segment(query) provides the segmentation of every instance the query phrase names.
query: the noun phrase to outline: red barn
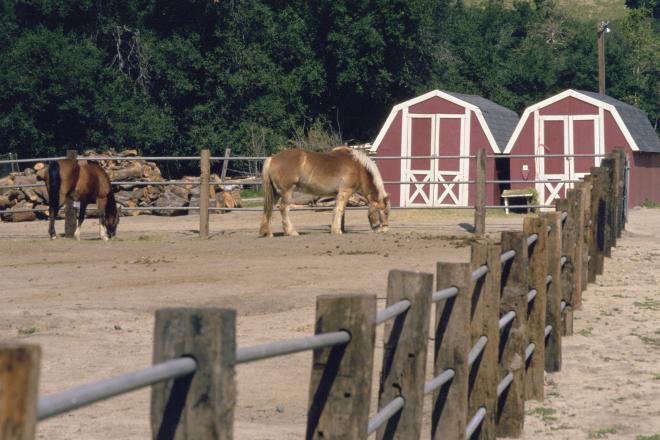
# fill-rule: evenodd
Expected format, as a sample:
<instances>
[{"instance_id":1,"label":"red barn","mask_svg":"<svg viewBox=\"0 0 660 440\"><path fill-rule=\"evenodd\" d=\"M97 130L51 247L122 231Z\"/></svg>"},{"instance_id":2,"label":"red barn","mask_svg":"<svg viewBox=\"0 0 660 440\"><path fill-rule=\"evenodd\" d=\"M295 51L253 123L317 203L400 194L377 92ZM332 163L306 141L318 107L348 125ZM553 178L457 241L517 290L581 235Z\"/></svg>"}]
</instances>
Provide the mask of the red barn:
<instances>
[{"instance_id":1,"label":"red barn","mask_svg":"<svg viewBox=\"0 0 660 440\"><path fill-rule=\"evenodd\" d=\"M645 113L640 109L608 96L590 92L569 89L531 106L526 109L504 151L507 154L567 155L572 154L605 154L618 147L623 147L627 154L630 166L629 206L640 206L645 200L660 202L660 142ZM556 182L529 184L514 183L513 188L536 187L542 204L548 204L558 197L563 197L567 188L573 187L572 183L563 183L558 180L576 180L589 173L591 167L599 165L601 157L552 157L520 158L510 157L510 179L515 180L548 180Z\"/></svg>"},{"instance_id":2,"label":"red barn","mask_svg":"<svg viewBox=\"0 0 660 440\"><path fill-rule=\"evenodd\" d=\"M435 181L461 181L474 180L476 175L475 160L467 158L418 158L378 160L378 157L399 156L460 156L475 155L479 149L487 149L488 154L500 154L510 137L519 119L516 113L482 97L435 90L394 106L371 149L384 180L406 183L386 183L386 189L390 195L392 206L410 207L467 206L474 204L475 195L472 189L475 185L443 184L429 184ZM488 185L487 204L499 204L499 188L494 185ZM494 160L487 160L487 179L495 179L497 175Z\"/></svg>"}]
</instances>

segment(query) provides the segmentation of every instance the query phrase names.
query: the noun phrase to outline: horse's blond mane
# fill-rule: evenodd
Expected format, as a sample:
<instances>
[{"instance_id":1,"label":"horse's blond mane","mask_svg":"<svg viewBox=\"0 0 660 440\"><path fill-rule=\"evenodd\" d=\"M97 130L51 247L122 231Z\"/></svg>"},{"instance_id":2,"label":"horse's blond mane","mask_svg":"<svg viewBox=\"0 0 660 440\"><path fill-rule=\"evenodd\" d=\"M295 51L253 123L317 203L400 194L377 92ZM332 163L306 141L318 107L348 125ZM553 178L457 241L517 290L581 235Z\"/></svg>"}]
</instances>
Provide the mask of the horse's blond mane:
<instances>
[{"instance_id":1,"label":"horse's blond mane","mask_svg":"<svg viewBox=\"0 0 660 440\"><path fill-rule=\"evenodd\" d=\"M379 199L383 199L387 194L385 190L384 184L378 168L374 161L366 155L367 154L359 150L349 148L351 154L354 159L359 163L364 166L367 170L372 176L374 184L377 190Z\"/></svg>"}]
</instances>

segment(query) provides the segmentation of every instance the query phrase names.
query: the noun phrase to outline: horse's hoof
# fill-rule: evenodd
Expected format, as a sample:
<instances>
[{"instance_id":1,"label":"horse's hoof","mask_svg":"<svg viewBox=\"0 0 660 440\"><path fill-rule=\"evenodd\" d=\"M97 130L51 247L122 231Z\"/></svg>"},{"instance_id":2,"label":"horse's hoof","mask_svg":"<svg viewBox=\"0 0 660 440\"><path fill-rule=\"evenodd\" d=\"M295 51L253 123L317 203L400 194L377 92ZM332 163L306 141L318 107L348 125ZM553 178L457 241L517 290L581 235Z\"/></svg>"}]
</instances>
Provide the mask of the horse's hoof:
<instances>
[{"instance_id":1,"label":"horse's hoof","mask_svg":"<svg viewBox=\"0 0 660 440\"><path fill-rule=\"evenodd\" d=\"M292 232L287 232L287 235L290 236L299 236L299 233L296 231L290 231Z\"/></svg>"},{"instance_id":2,"label":"horse's hoof","mask_svg":"<svg viewBox=\"0 0 660 440\"><path fill-rule=\"evenodd\" d=\"M51 235L50 238L52 240L56 240L58 238L57 235Z\"/></svg>"},{"instance_id":3,"label":"horse's hoof","mask_svg":"<svg viewBox=\"0 0 660 440\"><path fill-rule=\"evenodd\" d=\"M102 237L102 239L104 242L108 242L109 240L110 239L106 236Z\"/></svg>"}]
</instances>

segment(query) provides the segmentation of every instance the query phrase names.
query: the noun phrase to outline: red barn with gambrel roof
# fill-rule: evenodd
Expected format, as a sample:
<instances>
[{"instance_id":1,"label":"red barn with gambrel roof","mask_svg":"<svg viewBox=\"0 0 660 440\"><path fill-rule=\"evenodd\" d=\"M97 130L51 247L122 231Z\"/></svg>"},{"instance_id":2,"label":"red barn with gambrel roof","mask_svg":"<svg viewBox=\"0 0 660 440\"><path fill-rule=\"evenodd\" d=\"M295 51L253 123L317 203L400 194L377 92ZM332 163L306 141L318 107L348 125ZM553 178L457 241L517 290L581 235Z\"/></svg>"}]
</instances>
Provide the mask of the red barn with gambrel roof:
<instances>
[{"instance_id":1,"label":"red barn with gambrel roof","mask_svg":"<svg viewBox=\"0 0 660 440\"><path fill-rule=\"evenodd\" d=\"M474 205L475 196L474 185L456 184L449 183L433 185L428 182L441 181L466 181L476 179L475 159L462 158L438 159L423 156L462 156L475 155L479 149L486 149L489 154L500 154L519 120L516 113L482 97L435 90L394 106L371 149L376 157L376 162L385 181L401 181L406 183L386 183L386 189L390 195L392 206L411 207L467 206ZM487 204L499 204L499 188L495 185L488 185ZM495 160L489 159L487 163L487 179L496 179ZM378 160L378 156L419 156L416 158Z\"/></svg>"},{"instance_id":2,"label":"red barn with gambrel roof","mask_svg":"<svg viewBox=\"0 0 660 440\"><path fill-rule=\"evenodd\" d=\"M569 155L574 154L606 154L617 148L624 148L630 163L629 188L629 206L639 206L646 200L660 203L660 142L645 113L640 109L608 96L590 92L569 89L529 107L525 111L504 151L505 154ZM572 183L563 183L558 180L577 180L589 173L591 168L600 164L601 157L552 157L520 158L510 157L510 179L515 180L548 180L552 182L535 184L513 183L512 188L535 187L539 194L540 203L548 204L558 197L563 197L567 188L573 187Z\"/></svg>"}]
</instances>

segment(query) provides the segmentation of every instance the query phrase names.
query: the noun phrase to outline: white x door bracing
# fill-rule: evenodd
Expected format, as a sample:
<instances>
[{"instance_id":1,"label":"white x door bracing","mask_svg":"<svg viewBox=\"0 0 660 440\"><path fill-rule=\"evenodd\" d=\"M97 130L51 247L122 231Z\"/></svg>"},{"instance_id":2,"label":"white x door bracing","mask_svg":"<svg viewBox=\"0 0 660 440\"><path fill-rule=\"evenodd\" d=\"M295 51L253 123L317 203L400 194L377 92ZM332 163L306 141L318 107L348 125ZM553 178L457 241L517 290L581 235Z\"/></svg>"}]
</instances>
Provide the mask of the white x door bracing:
<instances>
[{"instance_id":1,"label":"white x door bracing","mask_svg":"<svg viewBox=\"0 0 660 440\"><path fill-rule=\"evenodd\" d=\"M469 159L436 159L428 156L467 156L469 152L466 134L469 130L466 122L470 119L464 114L409 114L407 118L407 140L404 144L401 155L414 157L403 161L403 180L411 183L402 185L402 200L405 206L411 207L420 206L467 206L469 186L451 183L469 179ZM431 184L431 182L447 182L445 183Z\"/></svg>"},{"instance_id":2,"label":"white x door bracing","mask_svg":"<svg viewBox=\"0 0 660 440\"><path fill-rule=\"evenodd\" d=\"M599 154L602 149L599 139L599 115L579 115L575 116L555 115L551 116L541 116L539 122L539 141L537 152L536 164L538 180L547 180L536 184L536 188L539 195L541 204L547 205L552 203L555 199L565 197L567 189L571 188L575 185L571 181L577 180L589 174L591 166L597 166L600 162L600 158L591 156L587 157L574 157L575 154Z\"/></svg>"}]
</instances>

